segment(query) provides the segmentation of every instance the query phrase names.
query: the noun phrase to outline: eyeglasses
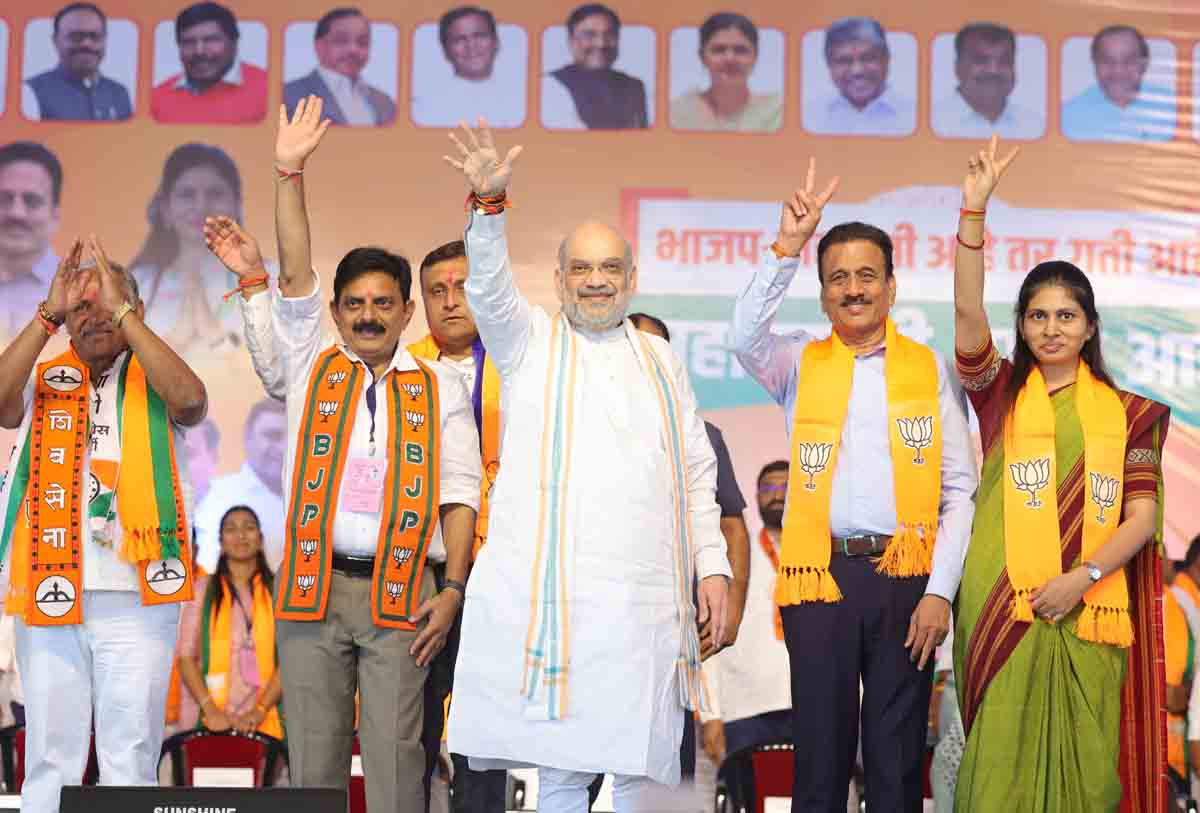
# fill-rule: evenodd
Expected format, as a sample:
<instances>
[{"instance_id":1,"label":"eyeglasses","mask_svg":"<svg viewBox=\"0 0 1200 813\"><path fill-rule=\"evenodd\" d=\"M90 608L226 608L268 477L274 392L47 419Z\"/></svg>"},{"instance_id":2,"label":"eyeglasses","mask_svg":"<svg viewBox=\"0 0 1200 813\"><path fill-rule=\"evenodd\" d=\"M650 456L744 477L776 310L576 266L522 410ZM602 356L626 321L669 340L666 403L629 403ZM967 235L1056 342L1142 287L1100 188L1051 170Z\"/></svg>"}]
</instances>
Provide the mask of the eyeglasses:
<instances>
[{"instance_id":1,"label":"eyeglasses","mask_svg":"<svg viewBox=\"0 0 1200 813\"><path fill-rule=\"evenodd\" d=\"M788 483L776 484L769 484L765 483L758 486L758 493L762 495L773 494L779 494L786 493L788 489Z\"/></svg>"}]
</instances>

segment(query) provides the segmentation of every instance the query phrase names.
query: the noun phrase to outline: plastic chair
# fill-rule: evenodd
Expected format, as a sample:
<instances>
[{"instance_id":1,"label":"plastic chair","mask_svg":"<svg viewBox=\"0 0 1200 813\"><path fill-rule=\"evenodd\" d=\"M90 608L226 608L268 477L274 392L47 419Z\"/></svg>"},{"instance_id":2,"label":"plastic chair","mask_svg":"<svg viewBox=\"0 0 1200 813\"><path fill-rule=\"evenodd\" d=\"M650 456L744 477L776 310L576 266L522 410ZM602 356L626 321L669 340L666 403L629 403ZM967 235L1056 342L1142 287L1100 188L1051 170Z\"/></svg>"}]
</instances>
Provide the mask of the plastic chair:
<instances>
[{"instance_id":1,"label":"plastic chair","mask_svg":"<svg viewBox=\"0 0 1200 813\"><path fill-rule=\"evenodd\" d=\"M365 782L361 767L361 753L359 739L356 733L353 739L352 750L352 768L348 791L350 813L366 813ZM355 765L359 766L359 770L354 770Z\"/></svg>"},{"instance_id":2,"label":"plastic chair","mask_svg":"<svg viewBox=\"0 0 1200 813\"><path fill-rule=\"evenodd\" d=\"M279 740L259 732L247 734L232 732L212 732L205 729L194 729L175 734L164 742L160 760L171 757L172 785L189 787L194 785L193 771L197 768L250 768L254 773L254 787L272 787L281 761L286 765L287 759L285 745Z\"/></svg>"},{"instance_id":3,"label":"plastic chair","mask_svg":"<svg viewBox=\"0 0 1200 813\"><path fill-rule=\"evenodd\" d=\"M731 799L751 813L763 813L765 798L775 796L791 798L794 772L794 751L791 742L778 742L749 747L727 755L722 765L721 772L725 777ZM753 787L747 787L741 780L739 770L726 770L726 766L732 767L744 763L748 756L753 780Z\"/></svg>"}]
</instances>

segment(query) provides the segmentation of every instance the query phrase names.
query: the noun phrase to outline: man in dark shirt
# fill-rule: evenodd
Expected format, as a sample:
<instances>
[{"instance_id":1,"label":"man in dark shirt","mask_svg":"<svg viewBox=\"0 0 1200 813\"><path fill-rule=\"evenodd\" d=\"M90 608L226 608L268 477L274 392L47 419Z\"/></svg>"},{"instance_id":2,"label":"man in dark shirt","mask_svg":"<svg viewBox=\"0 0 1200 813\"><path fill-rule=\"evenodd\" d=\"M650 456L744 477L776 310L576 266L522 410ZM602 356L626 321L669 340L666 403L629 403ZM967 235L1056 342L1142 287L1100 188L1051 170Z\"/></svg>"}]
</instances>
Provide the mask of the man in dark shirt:
<instances>
[{"instance_id":1,"label":"man in dark shirt","mask_svg":"<svg viewBox=\"0 0 1200 813\"><path fill-rule=\"evenodd\" d=\"M99 67L105 56L107 32L107 18L95 4L80 1L63 7L55 16L52 40L59 57L59 64L54 68L26 80L27 90L22 109L27 118L37 120L126 120L132 115L132 106L127 89L119 83L100 74Z\"/></svg>"},{"instance_id":2,"label":"man in dark shirt","mask_svg":"<svg viewBox=\"0 0 1200 813\"><path fill-rule=\"evenodd\" d=\"M646 92L641 80L612 68L619 54L620 19L613 10L601 4L588 4L576 8L567 19L567 34L573 62L550 73L544 85L543 121L549 127L600 129L639 129L648 127ZM574 111L562 110L563 105L554 99L557 82L564 86L574 104Z\"/></svg>"}]
</instances>

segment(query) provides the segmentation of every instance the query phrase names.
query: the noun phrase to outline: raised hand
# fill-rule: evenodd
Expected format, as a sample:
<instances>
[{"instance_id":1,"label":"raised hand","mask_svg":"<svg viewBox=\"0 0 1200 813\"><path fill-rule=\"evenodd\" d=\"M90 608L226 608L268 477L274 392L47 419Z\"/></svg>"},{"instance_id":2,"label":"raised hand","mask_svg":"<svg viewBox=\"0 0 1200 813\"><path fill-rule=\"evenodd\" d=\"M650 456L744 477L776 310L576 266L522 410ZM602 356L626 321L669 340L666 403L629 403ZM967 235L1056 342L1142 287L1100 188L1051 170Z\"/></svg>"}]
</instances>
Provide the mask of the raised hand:
<instances>
[{"instance_id":1,"label":"raised hand","mask_svg":"<svg viewBox=\"0 0 1200 813\"><path fill-rule=\"evenodd\" d=\"M461 161L448 156L443 156L445 161L464 175L478 197L491 197L504 192L508 184L515 161L523 150L523 146L515 146L509 150L506 156L501 160L490 130L485 119L479 118L478 137L464 121L461 126L466 144L452 132L448 135L460 154Z\"/></svg>"},{"instance_id":2,"label":"raised hand","mask_svg":"<svg viewBox=\"0 0 1200 813\"><path fill-rule=\"evenodd\" d=\"M962 185L964 207L969 209L984 210L990 197L1002 176L1019 152L1020 147L1015 147L1003 158L998 158L998 136L993 135L987 148L978 152L968 160L968 170Z\"/></svg>"},{"instance_id":3,"label":"raised hand","mask_svg":"<svg viewBox=\"0 0 1200 813\"><path fill-rule=\"evenodd\" d=\"M281 167L288 170L302 170L306 161L316 149L331 123L329 119L322 119L323 100L317 96L309 96L298 101L289 122L285 105L280 106L275 152L276 163Z\"/></svg>"},{"instance_id":4,"label":"raised hand","mask_svg":"<svg viewBox=\"0 0 1200 813\"><path fill-rule=\"evenodd\" d=\"M815 159L810 159L806 180L804 187L796 190L792 199L785 202L783 207L777 241L777 247L788 255L797 255L814 234L819 223L824 206L830 201L838 185L840 178L834 177L824 191L818 194L815 189L816 166Z\"/></svg>"},{"instance_id":5,"label":"raised hand","mask_svg":"<svg viewBox=\"0 0 1200 813\"><path fill-rule=\"evenodd\" d=\"M253 236L243 230L238 223L228 216L206 217L203 229L205 243L212 254L217 257L228 270L241 278L262 273L265 268L258 242Z\"/></svg>"},{"instance_id":6,"label":"raised hand","mask_svg":"<svg viewBox=\"0 0 1200 813\"><path fill-rule=\"evenodd\" d=\"M83 246L81 241L76 237L69 252L60 262L51 283L45 304L50 314L64 320L69 311L82 295L83 285L86 281L79 268Z\"/></svg>"},{"instance_id":7,"label":"raised hand","mask_svg":"<svg viewBox=\"0 0 1200 813\"><path fill-rule=\"evenodd\" d=\"M115 313L127 301L132 302L134 298L128 282L123 275L114 271L109 260L96 235L91 235L88 240L88 250L95 263L95 273L99 290L98 304L109 313Z\"/></svg>"}]
</instances>

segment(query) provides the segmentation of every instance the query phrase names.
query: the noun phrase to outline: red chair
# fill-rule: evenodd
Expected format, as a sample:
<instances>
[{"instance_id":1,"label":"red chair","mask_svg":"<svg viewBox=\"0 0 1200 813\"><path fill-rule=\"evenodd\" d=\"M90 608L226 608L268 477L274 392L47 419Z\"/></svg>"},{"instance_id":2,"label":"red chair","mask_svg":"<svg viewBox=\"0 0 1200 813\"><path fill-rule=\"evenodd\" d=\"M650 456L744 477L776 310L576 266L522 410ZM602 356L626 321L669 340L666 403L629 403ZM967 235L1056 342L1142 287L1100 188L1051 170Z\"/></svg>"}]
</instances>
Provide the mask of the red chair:
<instances>
[{"instance_id":1,"label":"red chair","mask_svg":"<svg viewBox=\"0 0 1200 813\"><path fill-rule=\"evenodd\" d=\"M764 813L765 797L785 797L790 799L792 795L794 772L794 749L790 743L780 743L755 747L751 755L755 785L754 809L759 813Z\"/></svg>"},{"instance_id":2,"label":"red chair","mask_svg":"<svg viewBox=\"0 0 1200 813\"><path fill-rule=\"evenodd\" d=\"M275 738L256 732L245 734L230 732L213 732L202 729L193 729L175 734L164 743L159 761L170 756L172 765L172 784L176 786L193 786L195 768L250 768L253 772L255 787L272 787L281 761L286 762L286 751L283 743Z\"/></svg>"},{"instance_id":3,"label":"red chair","mask_svg":"<svg viewBox=\"0 0 1200 813\"><path fill-rule=\"evenodd\" d=\"M361 767L361 753L359 740L357 734L353 738L352 753L352 768L348 791L350 813L366 813L365 783Z\"/></svg>"}]
</instances>

